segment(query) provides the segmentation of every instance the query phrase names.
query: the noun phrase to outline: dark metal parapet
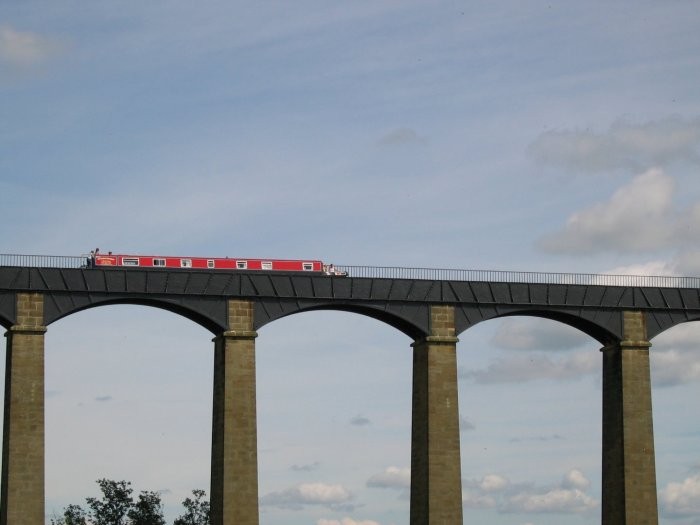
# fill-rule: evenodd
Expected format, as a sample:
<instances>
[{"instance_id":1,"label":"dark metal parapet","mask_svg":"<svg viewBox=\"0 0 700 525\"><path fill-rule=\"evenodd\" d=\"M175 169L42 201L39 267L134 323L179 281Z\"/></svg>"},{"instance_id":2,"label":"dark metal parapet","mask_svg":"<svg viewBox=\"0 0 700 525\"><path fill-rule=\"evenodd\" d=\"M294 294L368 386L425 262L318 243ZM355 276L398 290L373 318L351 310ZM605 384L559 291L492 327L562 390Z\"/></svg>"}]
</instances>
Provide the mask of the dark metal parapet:
<instances>
[{"instance_id":1,"label":"dark metal parapet","mask_svg":"<svg viewBox=\"0 0 700 525\"><path fill-rule=\"evenodd\" d=\"M581 285L592 286L649 287L674 288L700 288L700 277L625 275L517 271L394 267L335 265L336 272L347 272L347 276L357 278L427 280L434 281L457 281L503 283ZM89 264L89 256L62 256L38 255L0 254L0 267L57 268L86 268Z\"/></svg>"}]
</instances>

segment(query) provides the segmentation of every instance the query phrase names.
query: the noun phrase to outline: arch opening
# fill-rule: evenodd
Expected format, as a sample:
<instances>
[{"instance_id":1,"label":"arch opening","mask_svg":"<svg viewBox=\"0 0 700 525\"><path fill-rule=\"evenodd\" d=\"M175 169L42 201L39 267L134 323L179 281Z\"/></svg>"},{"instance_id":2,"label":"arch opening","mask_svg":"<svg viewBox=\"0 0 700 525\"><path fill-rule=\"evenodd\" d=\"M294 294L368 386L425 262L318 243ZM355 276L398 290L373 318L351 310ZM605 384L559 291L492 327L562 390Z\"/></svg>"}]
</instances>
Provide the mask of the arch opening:
<instances>
[{"instance_id":1,"label":"arch opening","mask_svg":"<svg viewBox=\"0 0 700 525\"><path fill-rule=\"evenodd\" d=\"M412 353L410 338L365 316L344 312L316 310L284 317L259 329L256 343L258 386L258 435L259 491L262 521L276 523L295 506L294 515L299 522L314 523L324 519L338 519L339 513L358 522L372 520L382 523L407 523L409 508L407 496L410 482Z\"/></svg>"},{"instance_id":2,"label":"arch opening","mask_svg":"<svg viewBox=\"0 0 700 525\"><path fill-rule=\"evenodd\" d=\"M209 491L211 439L213 348L210 334L199 325L187 322L161 308L119 304L101 305L105 308L90 308L66 317L50 325L45 338L46 382L46 512L59 512L68 504L85 504L85 498L100 494L95 481L100 478L132 481L135 495L143 490L161 491L168 523L183 512L181 503L196 487Z\"/></svg>"},{"instance_id":3,"label":"arch opening","mask_svg":"<svg viewBox=\"0 0 700 525\"><path fill-rule=\"evenodd\" d=\"M465 520L500 525L513 522L514 516L518 522L555 523L565 525L600 523L601 477L601 360L598 342L580 331L555 320L529 316L506 316L481 323L461 333L458 351L461 454Z\"/></svg>"},{"instance_id":4,"label":"arch opening","mask_svg":"<svg viewBox=\"0 0 700 525\"><path fill-rule=\"evenodd\" d=\"M100 307L118 305L126 305L141 306L158 309L176 314L189 320L208 330L214 335L226 329L211 316L206 313L186 306L175 301L169 301L161 299L149 299L145 297L120 297L116 296L102 300L96 300L84 306L76 308L64 313L59 314L49 315L48 325L49 325L78 313Z\"/></svg>"},{"instance_id":5,"label":"arch opening","mask_svg":"<svg viewBox=\"0 0 700 525\"><path fill-rule=\"evenodd\" d=\"M671 517L680 519L679 523L684 523L683 517L690 517L700 512L700 452L697 445L698 426L697 422L700 417L700 410L695 402L700 396L700 355L698 351L700 340L700 322L690 321L673 327L652 338L650 353L654 437L655 441L657 487L660 518Z\"/></svg>"}]
</instances>

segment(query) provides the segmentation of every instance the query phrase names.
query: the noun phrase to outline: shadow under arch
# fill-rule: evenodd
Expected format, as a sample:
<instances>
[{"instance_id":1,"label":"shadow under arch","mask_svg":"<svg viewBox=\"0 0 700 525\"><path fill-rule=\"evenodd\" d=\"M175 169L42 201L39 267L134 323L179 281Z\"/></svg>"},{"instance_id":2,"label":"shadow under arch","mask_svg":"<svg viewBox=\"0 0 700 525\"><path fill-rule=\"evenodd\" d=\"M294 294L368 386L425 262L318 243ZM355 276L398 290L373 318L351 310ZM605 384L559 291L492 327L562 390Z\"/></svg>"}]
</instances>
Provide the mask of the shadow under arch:
<instances>
[{"instance_id":1,"label":"shadow under arch","mask_svg":"<svg viewBox=\"0 0 700 525\"><path fill-rule=\"evenodd\" d=\"M275 315L268 315L267 319L255 323L256 329L262 328L276 320L288 317L295 314L318 311L332 311L352 313L357 314L374 319L390 326L401 332L413 340L418 340L423 338L428 335L427 331L418 324L415 319L417 312L411 312L410 318L393 312L375 307L362 304L344 303L323 303L306 306L302 306L291 311L285 312ZM423 312L418 313L418 317L425 317L424 322L427 327L428 321L429 311L426 305Z\"/></svg>"},{"instance_id":2,"label":"shadow under arch","mask_svg":"<svg viewBox=\"0 0 700 525\"><path fill-rule=\"evenodd\" d=\"M681 326L685 326L691 323L696 321L700 321L700 313L693 315L686 315L684 319L665 326L658 323L651 327L648 327L648 337L650 341L651 341L657 337L662 335L677 327Z\"/></svg>"},{"instance_id":3,"label":"shadow under arch","mask_svg":"<svg viewBox=\"0 0 700 525\"><path fill-rule=\"evenodd\" d=\"M226 330L224 326L212 316L205 312L199 311L174 301L170 301L162 299L151 299L140 297L117 297L101 300L94 300L88 304L82 305L53 316L49 313L46 320L46 326L77 313L104 306L123 305L145 306L167 311L190 320L209 331L215 335Z\"/></svg>"},{"instance_id":4,"label":"shadow under arch","mask_svg":"<svg viewBox=\"0 0 700 525\"><path fill-rule=\"evenodd\" d=\"M7 330L13 325L12 320L15 315L15 303L16 299L14 293L0 293L0 326Z\"/></svg>"},{"instance_id":5,"label":"shadow under arch","mask_svg":"<svg viewBox=\"0 0 700 525\"><path fill-rule=\"evenodd\" d=\"M597 341L604 346L618 342L622 339L621 326L621 319L613 320L615 322L603 324L596 320L592 320L567 312L552 310L529 309L525 309L509 310L505 312L494 312L494 315L486 315L482 318L465 327L458 326L457 331L457 335L461 334L469 328L484 321L500 318L511 317L534 317L546 319L559 322L572 327L584 333ZM611 325L617 329L619 324L618 334L611 329ZM618 318L621 316L616 314Z\"/></svg>"}]
</instances>

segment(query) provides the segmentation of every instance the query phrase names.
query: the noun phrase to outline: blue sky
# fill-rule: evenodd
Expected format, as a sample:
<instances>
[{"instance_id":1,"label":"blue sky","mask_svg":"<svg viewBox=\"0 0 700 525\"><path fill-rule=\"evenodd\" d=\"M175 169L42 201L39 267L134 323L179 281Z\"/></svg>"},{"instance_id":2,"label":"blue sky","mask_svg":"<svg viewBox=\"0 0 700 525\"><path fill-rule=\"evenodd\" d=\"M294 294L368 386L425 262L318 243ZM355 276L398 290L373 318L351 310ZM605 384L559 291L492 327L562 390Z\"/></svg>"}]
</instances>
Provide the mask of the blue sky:
<instances>
[{"instance_id":1,"label":"blue sky","mask_svg":"<svg viewBox=\"0 0 700 525\"><path fill-rule=\"evenodd\" d=\"M0 252L77 255L95 248L127 253L322 259L335 264L692 275L700 275L700 31L700 10L694 1L548 2L361 1L351 2L60 2L7 0L0 9ZM257 341L261 524L282 525L398 525L408 522L411 340L376 321L345 313L327 312L292 316L262 328ZM47 436L47 513L95 494L97 478L130 479L136 490L161 490L171 519L192 488L208 488L213 350L210 333L172 314L143 307L120 306L90 310L50 325L46 340ZM600 521L600 356L596 343L569 328L535 318L488 321L460 335L459 354L464 522L492 525L594 524ZM653 400L661 523L684 525L700 523L700 455L695 400L700 392L699 329L691 323L656 337L652 351Z\"/></svg>"}]
</instances>

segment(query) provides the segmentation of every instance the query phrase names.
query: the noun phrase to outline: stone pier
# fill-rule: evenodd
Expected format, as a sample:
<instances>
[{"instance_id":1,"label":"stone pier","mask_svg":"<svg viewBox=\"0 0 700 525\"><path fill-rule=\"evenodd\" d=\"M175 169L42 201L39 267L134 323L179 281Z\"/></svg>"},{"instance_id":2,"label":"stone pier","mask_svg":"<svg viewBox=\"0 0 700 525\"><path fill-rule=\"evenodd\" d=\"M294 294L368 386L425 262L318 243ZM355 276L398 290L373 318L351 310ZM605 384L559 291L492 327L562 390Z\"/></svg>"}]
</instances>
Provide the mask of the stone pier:
<instances>
[{"instance_id":1,"label":"stone pier","mask_svg":"<svg viewBox=\"0 0 700 525\"><path fill-rule=\"evenodd\" d=\"M430 336L413 343L413 379L410 525L462 525L461 469L456 350L457 339L455 335L454 310L452 306L434 306L430 306Z\"/></svg>"},{"instance_id":2,"label":"stone pier","mask_svg":"<svg viewBox=\"0 0 700 525\"><path fill-rule=\"evenodd\" d=\"M215 346L212 444L211 481L211 525L259 525L258 497L257 432L256 399L255 339L258 335L253 329L253 302L241 300L228 300L229 330L214 338Z\"/></svg>"},{"instance_id":3,"label":"stone pier","mask_svg":"<svg viewBox=\"0 0 700 525\"><path fill-rule=\"evenodd\" d=\"M38 293L18 293L16 297L16 324L6 333L7 343L4 410L2 484L0 499L0 525L44 525L45 518L44 471L45 441L44 434L44 333L43 296Z\"/></svg>"},{"instance_id":4,"label":"stone pier","mask_svg":"<svg viewBox=\"0 0 700 525\"><path fill-rule=\"evenodd\" d=\"M602 465L602 525L657 525L658 519L649 358L650 345L647 335L645 314L637 311L624 311L623 315L624 329L624 339L617 344L603 348L603 412Z\"/></svg>"}]
</instances>

